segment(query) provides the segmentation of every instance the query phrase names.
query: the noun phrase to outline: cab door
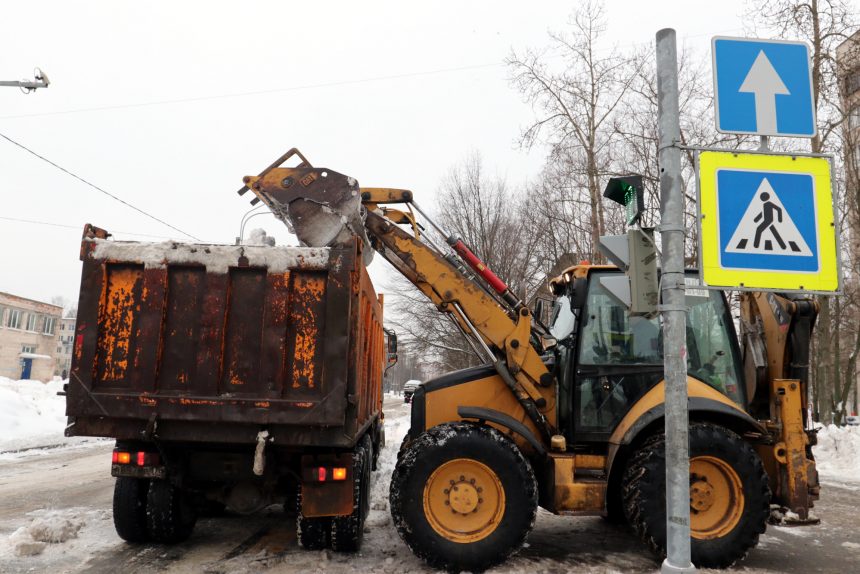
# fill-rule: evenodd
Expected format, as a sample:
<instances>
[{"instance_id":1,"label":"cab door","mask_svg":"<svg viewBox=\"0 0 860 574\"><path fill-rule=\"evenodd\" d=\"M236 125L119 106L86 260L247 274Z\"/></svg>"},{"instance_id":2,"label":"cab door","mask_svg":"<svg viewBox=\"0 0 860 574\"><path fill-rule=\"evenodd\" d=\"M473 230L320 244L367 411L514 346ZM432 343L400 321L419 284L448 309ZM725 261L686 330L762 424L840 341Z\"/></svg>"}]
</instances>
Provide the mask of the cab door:
<instances>
[{"instance_id":1,"label":"cab door","mask_svg":"<svg viewBox=\"0 0 860 574\"><path fill-rule=\"evenodd\" d=\"M612 272L592 272L589 279L587 295L581 317L572 389L573 425L576 442L605 442L615 427L638 399L661 380L663 372L662 339L659 318L649 318L629 315L627 308L610 295L602 286L599 279Z\"/></svg>"}]
</instances>

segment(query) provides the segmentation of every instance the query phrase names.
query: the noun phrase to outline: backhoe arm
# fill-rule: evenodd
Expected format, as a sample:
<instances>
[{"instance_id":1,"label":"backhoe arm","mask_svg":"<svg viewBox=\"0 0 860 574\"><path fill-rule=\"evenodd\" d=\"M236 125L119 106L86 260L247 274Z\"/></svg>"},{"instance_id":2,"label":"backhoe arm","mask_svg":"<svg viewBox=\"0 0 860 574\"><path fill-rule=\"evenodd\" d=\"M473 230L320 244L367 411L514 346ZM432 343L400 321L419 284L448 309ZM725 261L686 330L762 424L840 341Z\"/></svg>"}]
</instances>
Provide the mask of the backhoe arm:
<instances>
[{"instance_id":1,"label":"backhoe arm","mask_svg":"<svg viewBox=\"0 0 860 574\"><path fill-rule=\"evenodd\" d=\"M774 440L761 453L763 460L771 465L770 474L773 480L774 500L787 507L798 516L793 522L818 522L808 514L813 501L818 498L819 488L817 472L810 447L815 444L815 431L806 428L807 394L809 379L809 358L812 333L819 306L812 298L790 298L770 291L741 294L741 332L744 351L744 367L751 414L765 424Z\"/></svg>"}]
</instances>

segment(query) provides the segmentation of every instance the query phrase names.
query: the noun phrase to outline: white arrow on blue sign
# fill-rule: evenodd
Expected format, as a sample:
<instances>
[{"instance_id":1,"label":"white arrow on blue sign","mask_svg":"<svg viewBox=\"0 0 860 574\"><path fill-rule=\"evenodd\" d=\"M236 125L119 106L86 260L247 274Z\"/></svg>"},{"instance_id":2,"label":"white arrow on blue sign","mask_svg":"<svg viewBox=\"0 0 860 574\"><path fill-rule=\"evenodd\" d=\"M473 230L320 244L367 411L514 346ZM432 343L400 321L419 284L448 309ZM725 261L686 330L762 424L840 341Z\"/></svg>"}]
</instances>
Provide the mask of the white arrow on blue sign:
<instances>
[{"instance_id":1,"label":"white arrow on blue sign","mask_svg":"<svg viewBox=\"0 0 860 574\"><path fill-rule=\"evenodd\" d=\"M811 137L816 134L815 110L813 102L809 50L804 42L716 37L712 41L716 120L717 131L728 133L774 136Z\"/></svg>"}]
</instances>

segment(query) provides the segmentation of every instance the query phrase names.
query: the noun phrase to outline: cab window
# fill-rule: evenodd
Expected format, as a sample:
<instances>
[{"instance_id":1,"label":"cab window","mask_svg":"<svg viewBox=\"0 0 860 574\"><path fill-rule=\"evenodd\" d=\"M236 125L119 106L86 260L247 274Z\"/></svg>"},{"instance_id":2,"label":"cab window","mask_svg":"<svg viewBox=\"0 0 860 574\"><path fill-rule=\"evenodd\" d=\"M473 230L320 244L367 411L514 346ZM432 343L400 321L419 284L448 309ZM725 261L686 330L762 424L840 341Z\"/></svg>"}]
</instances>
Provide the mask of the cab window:
<instances>
[{"instance_id":1,"label":"cab window","mask_svg":"<svg viewBox=\"0 0 860 574\"><path fill-rule=\"evenodd\" d=\"M600 282L600 277L609 276L607 272L596 272L591 275L579 348L579 366L621 367L626 365L659 366L663 363L663 334L659 317L649 318L629 315L627 308L610 295ZM739 404L743 404L742 388L740 384L739 357L733 330L728 323L731 319L721 293L717 291L687 288L686 302L688 310L687 319L688 374L706 383Z\"/></svg>"}]
</instances>

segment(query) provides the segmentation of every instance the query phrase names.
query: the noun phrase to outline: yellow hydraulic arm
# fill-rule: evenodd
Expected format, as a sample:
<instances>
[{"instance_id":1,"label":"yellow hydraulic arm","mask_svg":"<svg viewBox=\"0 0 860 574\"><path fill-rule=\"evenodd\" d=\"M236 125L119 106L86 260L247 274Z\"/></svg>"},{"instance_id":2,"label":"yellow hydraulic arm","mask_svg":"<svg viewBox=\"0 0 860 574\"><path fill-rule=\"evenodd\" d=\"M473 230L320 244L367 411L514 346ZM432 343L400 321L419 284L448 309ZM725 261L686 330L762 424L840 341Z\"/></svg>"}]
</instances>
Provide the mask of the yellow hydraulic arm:
<instances>
[{"instance_id":1,"label":"yellow hydraulic arm","mask_svg":"<svg viewBox=\"0 0 860 574\"><path fill-rule=\"evenodd\" d=\"M274 214L292 228L301 241L310 246L332 246L354 241L356 236L367 242L423 293L440 311L451 315L481 358L492 363L547 444L556 427L556 393L554 377L545 366L536 348L540 343L540 332L533 326L530 311L471 251L460 239L445 233L415 204L411 191L386 188L360 188L354 179L325 168L315 168L294 148L257 176L248 176L240 193L250 190L271 209ZM417 210L444 238L446 245L441 249L424 233L415 216ZM301 163L295 167L280 167L294 156L300 157ZM404 209L391 209L390 204L402 204ZM410 233L398 224L409 224Z\"/></svg>"},{"instance_id":2,"label":"yellow hydraulic arm","mask_svg":"<svg viewBox=\"0 0 860 574\"><path fill-rule=\"evenodd\" d=\"M819 489L818 478L811 452L815 431L806 429L807 395L809 372L809 352L812 332L819 305L811 298L791 298L772 292L742 293L741 300L741 331L745 353L744 367L751 414L764 423L775 439L773 444L764 445L758 450L771 478L774 499L798 515L790 521L797 523L818 522L808 514L812 500L818 499Z\"/></svg>"}]
</instances>

